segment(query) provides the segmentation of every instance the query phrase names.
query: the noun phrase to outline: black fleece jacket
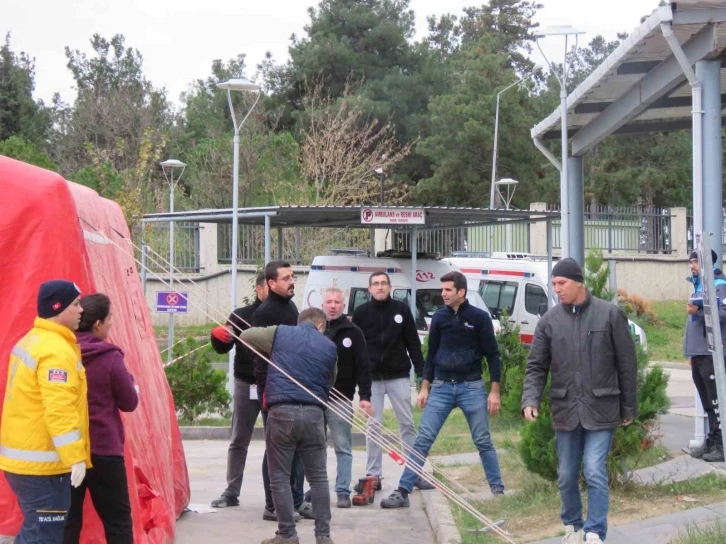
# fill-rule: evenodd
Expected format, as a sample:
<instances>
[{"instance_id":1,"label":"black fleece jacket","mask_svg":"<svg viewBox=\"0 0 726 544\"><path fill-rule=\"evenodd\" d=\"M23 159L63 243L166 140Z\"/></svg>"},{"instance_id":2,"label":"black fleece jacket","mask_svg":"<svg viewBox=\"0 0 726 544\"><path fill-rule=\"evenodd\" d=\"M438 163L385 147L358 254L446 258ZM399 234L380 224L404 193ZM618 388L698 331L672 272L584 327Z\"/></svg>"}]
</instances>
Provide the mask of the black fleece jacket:
<instances>
[{"instance_id":1,"label":"black fleece jacket","mask_svg":"<svg viewBox=\"0 0 726 544\"><path fill-rule=\"evenodd\" d=\"M210 335L211 344L214 350L220 354L228 353L234 345L235 351L234 370L234 377L248 384L254 384L254 353L235 338L229 343L225 343L217 339ZM252 305L247 306L235 309L229 317L226 324L230 326L235 336L239 336L240 332L249 329L253 315L262 303L257 297Z\"/></svg>"},{"instance_id":2,"label":"black fleece jacket","mask_svg":"<svg viewBox=\"0 0 726 544\"><path fill-rule=\"evenodd\" d=\"M291 297L284 297L270 290L267 298L257 309L253 314L251 323L253 327L265 327L282 325L297 326L297 322L299 313ZM254 373L255 381L258 385L258 395L261 400L268 369L268 362L255 355L254 362Z\"/></svg>"},{"instance_id":3,"label":"black fleece jacket","mask_svg":"<svg viewBox=\"0 0 726 544\"><path fill-rule=\"evenodd\" d=\"M324 335L336 344L337 350L337 378L333 387L352 401L354 399L356 384L358 387L360 399L364 401L370 401L371 393L371 372L367 346L363 332L344 315L337 319L329 322Z\"/></svg>"},{"instance_id":4,"label":"black fleece jacket","mask_svg":"<svg viewBox=\"0 0 726 544\"><path fill-rule=\"evenodd\" d=\"M408 306L403 302L389 298L381 302L374 299L358 307L354 312L353 321L363 331L367 345L371 366L371 374L374 381L387 380L408 377L412 362L417 376L422 376L424 363L420 342L414 319Z\"/></svg>"}]
</instances>

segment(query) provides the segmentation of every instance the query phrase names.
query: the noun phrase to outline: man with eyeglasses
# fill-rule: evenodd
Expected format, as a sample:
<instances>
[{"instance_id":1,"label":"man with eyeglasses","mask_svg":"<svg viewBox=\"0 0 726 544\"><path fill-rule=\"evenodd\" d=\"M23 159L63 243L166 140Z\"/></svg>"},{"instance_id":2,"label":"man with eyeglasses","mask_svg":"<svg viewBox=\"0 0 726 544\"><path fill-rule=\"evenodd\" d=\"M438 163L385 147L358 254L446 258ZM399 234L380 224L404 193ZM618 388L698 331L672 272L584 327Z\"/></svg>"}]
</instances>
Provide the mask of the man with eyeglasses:
<instances>
[{"instance_id":1,"label":"man with eyeglasses","mask_svg":"<svg viewBox=\"0 0 726 544\"><path fill-rule=\"evenodd\" d=\"M291 266L287 261L272 261L265 266L264 273L268 289L268 296L253 314L251 323L252 327L264 327L284 325L297 326L299 312L292 299L295 293L295 283L296 279ZM290 483L294 502L295 510L299 510L304 500L304 469L299 456L296 452L292 465ZM265 509L263 515L263 520L270 521L278 521L272 497L269 478L267 455L265 454L262 467L265 496ZM262 403L268 367L268 362L256 356L254 363L254 372L258 398ZM263 425L267 419L267 410L263 404Z\"/></svg>"},{"instance_id":2,"label":"man with eyeglasses","mask_svg":"<svg viewBox=\"0 0 726 544\"><path fill-rule=\"evenodd\" d=\"M388 395L397 420L402 440L406 446L404 453L411 452L416 438L416 429L413 421L410 382L409 376L412 362L417 375L422 377L424 364L420 341L413 316L406 302L392 299L390 279L387 273L382 271L371 274L369 284L370 301L359 306L354 312L353 321L364 333L370 359L372 383L371 400L375 420L382 426L385 395ZM382 449L368 437L366 446L367 454L367 478L374 489L366 489L359 485L357 490L362 497L352 503L367 503L365 499L372 498L376 490L382 489ZM414 485L420 489L433 489L432 485L420 478Z\"/></svg>"}]
</instances>

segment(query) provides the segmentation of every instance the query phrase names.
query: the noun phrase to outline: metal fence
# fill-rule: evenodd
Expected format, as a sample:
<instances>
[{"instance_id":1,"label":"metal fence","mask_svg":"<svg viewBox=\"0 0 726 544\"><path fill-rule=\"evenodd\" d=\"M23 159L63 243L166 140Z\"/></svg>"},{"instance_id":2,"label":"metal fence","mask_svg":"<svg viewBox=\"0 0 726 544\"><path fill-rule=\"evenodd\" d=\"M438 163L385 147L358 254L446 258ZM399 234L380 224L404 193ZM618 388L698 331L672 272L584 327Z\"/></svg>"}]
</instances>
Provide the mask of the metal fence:
<instances>
[{"instance_id":1,"label":"metal fence","mask_svg":"<svg viewBox=\"0 0 726 544\"><path fill-rule=\"evenodd\" d=\"M422 231L418 233L418 251L448 257L457 251L480 252L500 252L507 251L530 252L530 232L529 224L523 223L516 223L509 226L509 234L506 225L500 224L490 226L462 227L456 227ZM407 231L395 232L394 247L400 251L410 251L410 235ZM509 249L507 243L508 237L510 242Z\"/></svg>"},{"instance_id":2,"label":"metal fence","mask_svg":"<svg viewBox=\"0 0 726 544\"><path fill-rule=\"evenodd\" d=\"M687 248L688 252L692 251L694 247L693 220L693 212L690 208L687 213ZM722 250L726 250L726 220L723 225L722 242ZM726 206L722 210L725 218L726 216Z\"/></svg>"},{"instance_id":3,"label":"metal fence","mask_svg":"<svg viewBox=\"0 0 726 544\"><path fill-rule=\"evenodd\" d=\"M280 259L300 265L310 265L315 256L325 254L332 248L353 248L366 250L370 248L371 230L366 228L331 228L298 227L294 228L280 229L275 228L271 230L271 258ZM264 227L255 225L240 225L238 244L238 264L260 264L265 260ZM218 224L217 257L220 264L231 264L231 243L232 233L231 224Z\"/></svg>"},{"instance_id":4,"label":"metal fence","mask_svg":"<svg viewBox=\"0 0 726 544\"><path fill-rule=\"evenodd\" d=\"M176 268L185 273L200 273L200 227L198 223L184 222L176 222L174 228L174 264ZM147 266L152 272L159 273L168 271L168 265L164 265L164 261L169 261L170 254L169 249L169 225L162 223L146 223L142 230L134 232L134 239L140 242L145 241L148 247L148 255ZM137 259L141 259L139 250L135 249Z\"/></svg>"},{"instance_id":5,"label":"metal fence","mask_svg":"<svg viewBox=\"0 0 726 544\"><path fill-rule=\"evenodd\" d=\"M622 207L598 206L593 210L586 210L584 216L584 242L586 250L598 248L606 252L611 251L656 254L667 254L672 252L671 229L671 214L669 208L647 207ZM552 225L553 231L553 248L561 249L561 221L555 220ZM559 211L559 206L552 206L549 211Z\"/></svg>"}]
</instances>

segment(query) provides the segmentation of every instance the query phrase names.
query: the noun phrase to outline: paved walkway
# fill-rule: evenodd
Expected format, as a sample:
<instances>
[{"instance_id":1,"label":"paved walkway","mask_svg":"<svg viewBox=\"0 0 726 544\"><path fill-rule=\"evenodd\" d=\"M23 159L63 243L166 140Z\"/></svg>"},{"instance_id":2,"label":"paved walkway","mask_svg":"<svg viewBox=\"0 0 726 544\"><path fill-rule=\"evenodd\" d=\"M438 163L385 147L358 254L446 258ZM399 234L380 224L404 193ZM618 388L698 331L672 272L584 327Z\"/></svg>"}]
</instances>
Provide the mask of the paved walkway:
<instances>
[{"instance_id":1,"label":"paved walkway","mask_svg":"<svg viewBox=\"0 0 726 544\"><path fill-rule=\"evenodd\" d=\"M392 511L383 511L377 504L396 487L402 469L387 457L384 457L384 489L376 494L376 504L365 507L354 507L348 510L332 508L331 536L336 544L379 544L385 542L400 544L433 544L431 528L423 508L420 491L411 494L411 508ZM273 536L277 527L275 523L263 521L264 496L261 473L261 466L264 444L259 441L252 441L247 461L247 468L240 498L241 506L214 510L214 513L184 513L178 522L176 543L185 544L243 542L247 544L255 544ZM218 497L225 486L226 457L228 442L211 440L184 441L184 445L192 492L190 507L200 506L207 508L212 500ZM297 526L301 544L314 544L314 521L302 520ZM331 485L331 502L335 503L334 483L336 471L335 453L328 449L328 474ZM353 477L365 475L365 452L354 451Z\"/></svg>"}]
</instances>

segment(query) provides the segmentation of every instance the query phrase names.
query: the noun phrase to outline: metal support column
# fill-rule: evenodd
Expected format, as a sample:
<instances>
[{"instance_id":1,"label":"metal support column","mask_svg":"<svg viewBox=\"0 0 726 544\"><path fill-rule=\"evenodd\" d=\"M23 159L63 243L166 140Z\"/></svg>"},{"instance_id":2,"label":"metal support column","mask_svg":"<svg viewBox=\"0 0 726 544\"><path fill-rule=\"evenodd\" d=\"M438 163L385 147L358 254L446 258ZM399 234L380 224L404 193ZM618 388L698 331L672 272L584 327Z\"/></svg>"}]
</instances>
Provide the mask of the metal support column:
<instances>
[{"instance_id":1,"label":"metal support column","mask_svg":"<svg viewBox=\"0 0 726 544\"><path fill-rule=\"evenodd\" d=\"M295 259L297 264L300 265L302 264L301 255L301 234L300 227L295 227Z\"/></svg>"},{"instance_id":2,"label":"metal support column","mask_svg":"<svg viewBox=\"0 0 726 544\"><path fill-rule=\"evenodd\" d=\"M265 260L264 264L266 265L272 260L271 257L271 220L269 216L265 216L264 221L264 250Z\"/></svg>"},{"instance_id":3,"label":"metal support column","mask_svg":"<svg viewBox=\"0 0 726 544\"><path fill-rule=\"evenodd\" d=\"M703 101L703 176L702 195L708 195L703 201L703 233L713 233L711 240L712 247L718 256L718 262L713 264L721 269L723 245L723 226L722 151L721 96L721 60L704 60L696 63L696 75L702 85Z\"/></svg>"},{"instance_id":4,"label":"metal support column","mask_svg":"<svg viewBox=\"0 0 726 544\"><path fill-rule=\"evenodd\" d=\"M148 256L148 247L146 242L142 242L141 247L141 270L140 274L141 276L142 290L145 297L146 295L147 272L148 264L147 266Z\"/></svg>"},{"instance_id":5,"label":"metal support column","mask_svg":"<svg viewBox=\"0 0 726 544\"><path fill-rule=\"evenodd\" d=\"M418 228L414 226L411 229L409 233L410 238L411 266L411 294L409 302L411 311L414 321L416 321L417 311L416 299L417 291L417 264L418 242ZM415 385L415 374L413 366L410 371L411 382Z\"/></svg>"},{"instance_id":6,"label":"metal support column","mask_svg":"<svg viewBox=\"0 0 726 544\"><path fill-rule=\"evenodd\" d=\"M175 292L174 281L174 222L172 219L169 224L169 289ZM169 363L173 359L172 348L174 341L174 321L175 316L174 312L170 311L168 317L168 355L167 359ZM174 213L173 170L172 172L172 187L170 193L170 213Z\"/></svg>"},{"instance_id":7,"label":"metal support column","mask_svg":"<svg viewBox=\"0 0 726 544\"><path fill-rule=\"evenodd\" d=\"M547 268L548 302L548 309L552 308L553 304L553 288L551 279L553 264L553 254L552 219L547 217L546 222L546 233L547 255Z\"/></svg>"},{"instance_id":8,"label":"metal support column","mask_svg":"<svg viewBox=\"0 0 726 544\"><path fill-rule=\"evenodd\" d=\"M567 170L568 176L569 232L569 256L576 260L582 266L584 266L585 253L584 246L584 193L583 189L584 171L584 161L582 156L569 157Z\"/></svg>"},{"instance_id":9,"label":"metal support column","mask_svg":"<svg viewBox=\"0 0 726 544\"><path fill-rule=\"evenodd\" d=\"M277 256L278 260L283 260L283 229L280 227L278 227L277 230L278 239L277 242L278 247L277 252Z\"/></svg>"},{"instance_id":10,"label":"metal support column","mask_svg":"<svg viewBox=\"0 0 726 544\"><path fill-rule=\"evenodd\" d=\"M368 230L370 230L370 251L369 255L371 258L375 258L375 242L376 230L372 228Z\"/></svg>"}]
</instances>

